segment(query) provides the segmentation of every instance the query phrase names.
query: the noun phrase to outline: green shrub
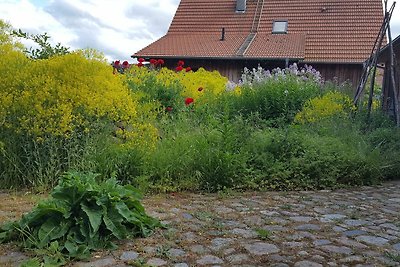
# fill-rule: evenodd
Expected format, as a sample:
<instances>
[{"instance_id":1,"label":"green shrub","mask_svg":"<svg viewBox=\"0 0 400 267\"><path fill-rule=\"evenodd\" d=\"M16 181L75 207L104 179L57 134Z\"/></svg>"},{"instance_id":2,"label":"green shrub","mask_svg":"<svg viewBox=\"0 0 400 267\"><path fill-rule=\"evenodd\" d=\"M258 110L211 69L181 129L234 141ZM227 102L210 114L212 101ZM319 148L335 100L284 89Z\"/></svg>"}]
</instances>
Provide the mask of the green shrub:
<instances>
[{"instance_id":1,"label":"green shrub","mask_svg":"<svg viewBox=\"0 0 400 267\"><path fill-rule=\"evenodd\" d=\"M381 157L380 161L381 171L381 175L386 179L400 179L400 129L395 127L391 127L389 128L378 128L368 133L368 141L372 147L380 152Z\"/></svg>"},{"instance_id":2,"label":"green shrub","mask_svg":"<svg viewBox=\"0 0 400 267\"><path fill-rule=\"evenodd\" d=\"M60 175L68 170L90 170L93 166L93 162L90 161L91 153L96 149L97 145L98 136L92 133L82 134L77 133L68 138L64 138L55 136L49 136L39 139L33 139L29 136L21 134L17 134L8 130L0 131L0 139L5 141L0 148L0 177L2 178L0 184L0 188L16 188L27 187L40 188L44 190L55 186Z\"/></svg>"},{"instance_id":3,"label":"green shrub","mask_svg":"<svg viewBox=\"0 0 400 267\"><path fill-rule=\"evenodd\" d=\"M7 44L0 43L0 73L0 140L1 145L0 158L0 188L35 186L53 187L60 173L73 169L78 170L91 168L91 162L85 167L84 157L89 153L96 150L96 138L101 135L116 146L130 147L150 150L155 144L157 137L157 130L152 124L153 113L150 109L138 102L139 96L134 94L124 85L122 77L113 75L108 64L91 50L74 52L63 56L53 56L47 59L35 60L29 59L18 49L14 47L6 40Z\"/></svg>"},{"instance_id":4,"label":"green shrub","mask_svg":"<svg viewBox=\"0 0 400 267\"><path fill-rule=\"evenodd\" d=\"M247 148L252 157L249 163L255 174L249 183L261 188L285 190L332 188L345 185L358 185L373 184L379 181L381 177L379 162L380 158L378 151L371 150L368 143L356 139L351 143L343 141L340 137L328 136L321 136L316 133L311 133L298 127L285 130L280 129L256 132L247 144Z\"/></svg>"},{"instance_id":5,"label":"green shrub","mask_svg":"<svg viewBox=\"0 0 400 267\"><path fill-rule=\"evenodd\" d=\"M283 70L279 69L274 69L271 73L261 69L259 74L253 74L252 82L244 82L241 89L241 93L230 94L226 96L226 101L229 103L232 114L238 113L242 114L246 117L250 116L255 113L259 114L261 119L270 121L271 126L281 126L291 122L307 100L318 95L320 91L321 86L317 76L310 72L310 77L307 76L308 72L303 73L296 68L298 67L294 65L289 68ZM259 77L264 72L263 76Z\"/></svg>"},{"instance_id":6,"label":"green shrub","mask_svg":"<svg viewBox=\"0 0 400 267\"><path fill-rule=\"evenodd\" d=\"M156 227L161 226L158 221L148 216L140 202L141 196L137 190L130 185L120 186L113 177L104 182L98 183L94 174L68 173L62 177L59 183L51 193L51 198L41 202L29 213L23 216L22 220L3 225L0 231L0 241L4 242L18 240L24 248L40 251L47 250L48 254L44 259L46 263L62 264L65 259L81 259L89 257L92 250L100 248L116 246L111 242L115 239L122 239L132 236L147 236ZM55 263L51 255L56 252L61 255Z\"/></svg>"},{"instance_id":7,"label":"green shrub","mask_svg":"<svg viewBox=\"0 0 400 267\"><path fill-rule=\"evenodd\" d=\"M160 128L162 132L162 137L155 151L151 153L146 161L145 173L150 183L158 190L164 191L187 190L194 190L203 189L209 191L215 191L224 188L231 188L241 184L242 175L247 155L240 152L242 140L246 138L249 130L241 119L227 121L227 117L221 118L215 117L209 119L201 124L194 118L195 114L189 113L187 117L182 117L172 123L167 123Z\"/></svg>"}]
</instances>

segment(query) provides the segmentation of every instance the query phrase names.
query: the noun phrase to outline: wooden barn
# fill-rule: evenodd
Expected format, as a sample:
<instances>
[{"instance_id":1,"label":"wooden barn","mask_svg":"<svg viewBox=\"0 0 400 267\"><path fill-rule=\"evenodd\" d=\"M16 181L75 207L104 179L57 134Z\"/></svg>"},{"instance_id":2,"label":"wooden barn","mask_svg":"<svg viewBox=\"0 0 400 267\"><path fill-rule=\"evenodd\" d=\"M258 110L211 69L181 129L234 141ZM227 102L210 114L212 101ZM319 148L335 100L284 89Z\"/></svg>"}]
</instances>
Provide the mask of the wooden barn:
<instances>
[{"instance_id":1,"label":"wooden barn","mask_svg":"<svg viewBox=\"0 0 400 267\"><path fill-rule=\"evenodd\" d=\"M153 43L132 55L133 58L158 59L164 59L167 67L175 68L178 60L182 60L195 71L198 67L203 67L209 70L217 70L233 81L238 81L244 67L252 68L260 65L265 68L284 67L288 64L294 63L311 65L321 72L326 81L336 78L340 82L349 81L357 85L362 72L363 63L370 53L383 20L383 9L381 0L349 0L345 1L305 0L181 0L178 8L166 35Z\"/></svg>"},{"instance_id":2,"label":"wooden barn","mask_svg":"<svg viewBox=\"0 0 400 267\"><path fill-rule=\"evenodd\" d=\"M391 50L389 45L387 45L381 49L378 60L378 63L384 64L384 69L382 89L383 97L383 110L393 116L395 115L395 107L400 101L400 35L392 41L393 51L393 63L394 85L391 75L391 59L390 61L391 54ZM393 101L396 97L398 101Z\"/></svg>"}]
</instances>

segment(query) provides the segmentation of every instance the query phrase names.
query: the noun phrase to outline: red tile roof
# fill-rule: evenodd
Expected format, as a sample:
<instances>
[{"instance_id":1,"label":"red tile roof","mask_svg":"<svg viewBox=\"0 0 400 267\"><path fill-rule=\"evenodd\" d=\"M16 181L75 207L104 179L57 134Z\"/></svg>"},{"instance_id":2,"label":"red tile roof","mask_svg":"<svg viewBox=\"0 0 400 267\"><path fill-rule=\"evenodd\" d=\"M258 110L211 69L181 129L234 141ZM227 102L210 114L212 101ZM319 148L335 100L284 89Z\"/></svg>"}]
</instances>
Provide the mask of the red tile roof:
<instances>
[{"instance_id":1,"label":"red tile roof","mask_svg":"<svg viewBox=\"0 0 400 267\"><path fill-rule=\"evenodd\" d=\"M162 38L133 55L135 57L167 57L222 58L254 58L275 59L280 58L301 59L305 62L340 62L357 63L362 62L369 56L383 19L383 12L381 0L349 0L345 1L323 0L272 0L264 1L261 17L256 15L257 5L257 0L247 0L247 8L245 13L235 13L236 0L181 0L167 34ZM288 20L288 34L272 34L273 20ZM237 53L251 31L254 22L256 35L243 54ZM225 28L225 41L220 41L222 28Z\"/></svg>"},{"instance_id":2,"label":"red tile roof","mask_svg":"<svg viewBox=\"0 0 400 267\"><path fill-rule=\"evenodd\" d=\"M178 56L183 58L188 57L215 58L222 58L233 57L247 36L246 34L238 34L226 36L225 41L220 41L220 34L190 34L185 35L179 34L168 34L143 50L143 53L136 53L148 57L158 57L156 58L165 57Z\"/></svg>"}]
</instances>

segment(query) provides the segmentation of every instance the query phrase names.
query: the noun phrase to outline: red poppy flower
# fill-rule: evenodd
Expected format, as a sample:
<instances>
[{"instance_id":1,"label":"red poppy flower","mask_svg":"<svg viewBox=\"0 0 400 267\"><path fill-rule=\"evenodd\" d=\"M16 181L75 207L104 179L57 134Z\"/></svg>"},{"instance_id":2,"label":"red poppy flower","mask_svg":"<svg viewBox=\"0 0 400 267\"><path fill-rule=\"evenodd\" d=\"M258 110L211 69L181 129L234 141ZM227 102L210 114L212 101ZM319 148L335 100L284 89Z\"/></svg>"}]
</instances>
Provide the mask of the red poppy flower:
<instances>
[{"instance_id":1,"label":"red poppy flower","mask_svg":"<svg viewBox=\"0 0 400 267\"><path fill-rule=\"evenodd\" d=\"M203 87L199 87L198 90L199 92L203 91Z\"/></svg>"},{"instance_id":2,"label":"red poppy flower","mask_svg":"<svg viewBox=\"0 0 400 267\"><path fill-rule=\"evenodd\" d=\"M178 62L178 66L183 66L184 65L184 61L180 60Z\"/></svg>"},{"instance_id":3,"label":"red poppy flower","mask_svg":"<svg viewBox=\"0 0 400 267\"><path fill-rule=\"evenodd\" d=\"M157 60L155 59L150 59L150 64L155 65L157 64Z\"/></svg>"},{"instance_id":4,"label":"red poppy flower","mask_svg":"<svg viewBox=\"0 0 400 267\"><path fill-rule=\"evenodd\" d=\"M191 67L187 67L186 69L186 73L187 72L191 71Z\"/></svg>"},{"instance_id":5,"label":"red poppy flower","mask_svg":"<svg viewBox=\"0 0 400 267\"><path fill-rule=\"evenodd\" d=\"M185 105L187 106L194 102L194 99L192 98L186 98L185 101Z\"/></svg>"},{"instance_id":6,"label":"red poppy flower","mask_svg":"<svg viewBox=\"0 0 400 267\"><path fill-rule=\"evenodd\" d=\"M128 61L124 61L122 64L122 67L125 68L129 68L129 64Z\"/></svg>"},{"instance_id":7,"label":"red poppy flower","mask_svg":"<svg viewBox=\"0 0 400 267\"><path fill-rule=\"evenodd\" d=\"M183 70L183 67L182 66L178 66L177 68L176 66L176 71L179 72Z\"/></svg>"},{"instance_id":8,"label":"red poppy flower","mask_svg":"<svg viewBox=\"0 0 400 267\"><path fill-rule=\"evenodd\" d=\"M167 108L166 106L166 111L169 112L170 112L174 109L170 106L168 106Z\"/></svg>"},{"instance_id":9,"label":"red poppy flower","mask_svg":"<svg viewBox=\"0 0 400 267\"><path fill-rule=\"evenodd\" d=\"M159 59L157 62L157 65L164 65L164 60L163 59Z\"/></svg>"},{"instance_id":10,"label":"red poppy flower","mask_svg":"<svg viewBox=\"0 0 400 267\"><path fill-rule=\"evenodd\" d=\"M138 61L138 62L143 63L145 60L143 58L139 58Z\"/></svg>"},{"instance_id":11,"label":"red poppy flower","mask_svg":"<svg viewBox=\"0 0 400 267\"><path fill-rule=\"evenodd\" d=\"M141 62L140 62L136 65L139 67L141 67L145 65Z\"/></svg>"}]
</instances>

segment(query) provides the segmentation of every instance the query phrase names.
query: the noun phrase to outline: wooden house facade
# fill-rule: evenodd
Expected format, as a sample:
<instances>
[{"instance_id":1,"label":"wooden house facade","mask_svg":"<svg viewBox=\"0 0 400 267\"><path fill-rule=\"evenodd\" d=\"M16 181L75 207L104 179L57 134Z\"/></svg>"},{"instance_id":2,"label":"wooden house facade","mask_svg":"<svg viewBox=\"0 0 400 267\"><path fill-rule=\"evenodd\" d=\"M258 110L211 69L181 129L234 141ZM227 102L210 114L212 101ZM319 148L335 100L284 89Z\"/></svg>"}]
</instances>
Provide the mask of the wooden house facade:
<instances>
[{"instance_id":1,"label":"wooden house facade","mask_svg":"<svg viewBox=\"0 0 400 267\"><path fill-rule=\"evenodd\" d=\"M400 102L400 35L392 41L394 59L393 64L393 68L395 84L393 85L391 74L391 62L390 58L391 54L390 47L391 46L387 45L381 49L380 54L378 59L378 63L384 64L384 70L382 87L382 91L383 97L382 106L383 110L391 115L395 115L394 109L395 109L393 100L397 95L397 103ZM395 88L392 87L395 86Z\"/></svg>"},{"instance_id":2,"label":"wooden house facade","mask_svg":"<svg viewBox=\"0 0 400 267\"><path fill-rule=\"evenodd\" d=\"M322 73L323 77L327 80L336 79L340 82L348 80L357 85L362 71L363 63L370 53L383 20L383 10L381 0L353 0L341 1L307 0L181 0L172 22L166 35L131 56L135 58L162 58L166 63L167 67L174 68L178 60L183 60L193 69L201 67L210 70L216 70L233 81L239 80L244 67L251 68L260 65L265 68L284 67L288 64L294 63L311 65Z\"/></svg>"}]
</instances>

